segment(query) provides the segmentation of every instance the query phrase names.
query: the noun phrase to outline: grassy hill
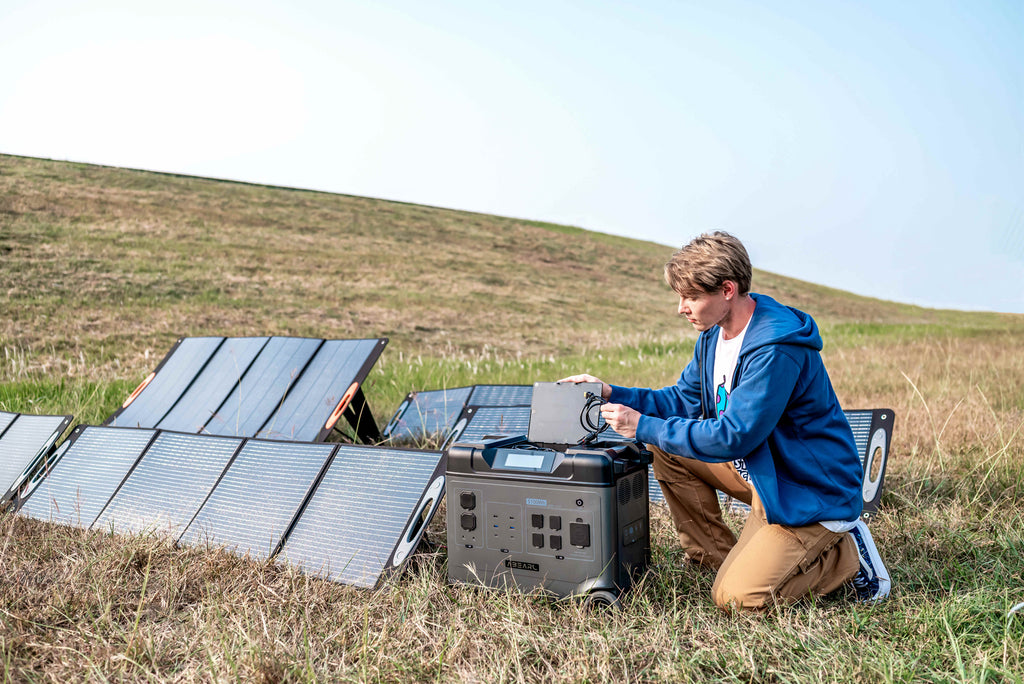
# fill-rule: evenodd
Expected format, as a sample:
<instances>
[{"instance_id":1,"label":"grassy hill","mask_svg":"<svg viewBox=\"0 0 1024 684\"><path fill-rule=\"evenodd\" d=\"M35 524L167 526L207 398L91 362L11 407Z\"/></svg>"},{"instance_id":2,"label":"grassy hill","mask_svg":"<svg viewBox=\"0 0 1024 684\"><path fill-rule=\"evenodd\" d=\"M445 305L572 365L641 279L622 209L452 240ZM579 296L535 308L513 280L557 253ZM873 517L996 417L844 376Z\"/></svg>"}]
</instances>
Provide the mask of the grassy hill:
<instances>
[{"instance_id":1,"label":"grassy hill","mask_svg":"<svg viewBox=\"0 0 1024 684\"><path fill-rule=\"evenodd\" d=\"M448 587L444 552L419 556L410 571L377 594L321 582L270 563L250 563L226 554L174 548L159 538L110 537L4 516L0 525L0 666L11 681L130 680L424 680L465 681L608 680L881 681L1020 680L1024 667L1024 616L1006 614L1024 595L1024 354L1024 316L940 311L874 300L757 270L753 287L814 314L824 331L826 364L844 407L892 407L897 420L882 509L872 528L896 581L892 599L878 606L853 606L839 600L737 618L720 615L707 599L712 577L684 566L666 514L653 510L654 567L618 615L595 616L537 597ZM622 384L660 385L673 381L692 350L693 332L675 316L675 298L661 280L661 267L673 248L567 227L365 198L0 155L0 411L73 413L83 423L103 420L154 366L177 337L187 335L286 335L391 338L365 389L380 423L408 390L482 382L527 383L585 369ZM435 522L431 532L443 545L444 529Z\"/></svg>"}]
</instances>

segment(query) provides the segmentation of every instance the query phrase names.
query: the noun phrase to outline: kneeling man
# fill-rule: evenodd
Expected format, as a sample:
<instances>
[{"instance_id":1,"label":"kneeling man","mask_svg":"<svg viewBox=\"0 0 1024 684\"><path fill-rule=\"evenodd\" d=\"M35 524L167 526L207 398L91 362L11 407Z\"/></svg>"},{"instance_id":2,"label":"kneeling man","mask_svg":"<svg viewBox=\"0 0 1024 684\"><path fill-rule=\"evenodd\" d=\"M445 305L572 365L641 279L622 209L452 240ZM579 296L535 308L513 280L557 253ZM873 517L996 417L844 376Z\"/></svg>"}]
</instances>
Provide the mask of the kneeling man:
<instances>
[{"instance_id":1,"label":"kneeling man","mask_svg":"<svg viewBox=\"0 0 1024 684\"><path fill-rule=\"evenodd\" d=\"M869 601L887 596L891 583L866 525L860 520L862 469L852 433L820 357L822 340L811 316L749 291L753 268L742 242L725 232L696 237L665 265L665 279L679 297L678 311L700 332L692 359L675 385L658 390L612 386L590 375L574 375L562 381L602 383L602 416L619 434L646 442L654 455L654 471L670 509L679 539L690 560L717 570L712 599L723 609L761 609L774 601L789 602L811 595L825 595L852 581L859 598ZM716 489L752 506L738 541L723 520Z\"/></svg>"}]
</instances>

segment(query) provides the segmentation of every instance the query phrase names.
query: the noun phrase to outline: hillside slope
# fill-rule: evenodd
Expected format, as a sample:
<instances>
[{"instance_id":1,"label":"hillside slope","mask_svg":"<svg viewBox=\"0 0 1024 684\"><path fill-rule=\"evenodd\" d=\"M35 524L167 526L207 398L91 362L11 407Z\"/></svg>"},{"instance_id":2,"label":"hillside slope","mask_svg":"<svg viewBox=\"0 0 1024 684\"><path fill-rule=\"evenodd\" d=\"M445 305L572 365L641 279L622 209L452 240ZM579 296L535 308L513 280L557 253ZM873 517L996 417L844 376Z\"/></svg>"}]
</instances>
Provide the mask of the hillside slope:
<instances>
[{"instance_id":1,"label":"hillside slope","mask_svg":"<svg viewBox=\"0 0 1024 684\"><path fill-rule=\"evenodd\" d=\"M553 354L631 342L641 332L645 339L674 339L691 334L674 316L675 299L661 280L661 267L672 251L670 247L562 226L358 197L0 155L0 346L23 360L23 367L41 367L76 358L97 378L150 367L182 335L293 335L317 337L390 337L391 352L440 354L490 349L502 354ZM845 322L966 324L992 316L954 314L868 299L758 271L753 287L812 312L825 325Z\"/></svg>"}]
</instances>

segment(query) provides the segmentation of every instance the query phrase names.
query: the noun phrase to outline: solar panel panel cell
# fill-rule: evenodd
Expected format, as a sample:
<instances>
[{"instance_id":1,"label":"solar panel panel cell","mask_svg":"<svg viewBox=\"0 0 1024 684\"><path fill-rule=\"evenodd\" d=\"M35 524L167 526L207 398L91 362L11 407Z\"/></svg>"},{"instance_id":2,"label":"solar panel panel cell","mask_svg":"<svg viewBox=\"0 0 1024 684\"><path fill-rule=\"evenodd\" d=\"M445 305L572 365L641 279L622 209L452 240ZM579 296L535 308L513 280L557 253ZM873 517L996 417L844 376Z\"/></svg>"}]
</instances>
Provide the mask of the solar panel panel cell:
<instances>
[{"instance_id":1,"label":"solar panel panel cell","mask_svg":"<svg viewBox=\"0 0 1024 684\"><path fill-rule=\"evenodd\" d=\"M108 529L119 532L153 532L178 537L196 514L241 443L242 439L166 432L161 431L96 521L94 527Z\"/></svg>"},{"instance_id":2,"label":"solar panel panel cell","mask_svg":"<svg viewBox=\"0 0 1024 684\"><path fill-rule=\"evenodd\" d=\"M70 416L23 415L10 424L0 437L0 498L5 499L12 493L11 489L20 483L21 477L42 453L50 449L70 422Z\"/></svg>"},{"instance_id":3,"label":"solar panel panel cell","mask_svg":"<svg viewBox=\"0 0 1024 684\"><path fill-rule=\"evenodd\" d=\"M323 341L319 339L280 337L273 337L267 343L240 382L234 385L231 392L206 424L204 432L215 435L238 436L254 436L282 403L287 393L310 361Z\"/></svg>"},{"instance_id":4,"label":"solar panel panel cell","mask_svg":"<svg viewBox=\"0 0 1024 684\"><path fill-rule=\"evenodd\" d=\"M353 382L361 382L372 365L380 355L386 340L378 339L360 340L329 340L325 341L285 399L280 408L258 433L259 437L300 441L318 441L331 431L326 423Z\"/></svg>"},{"instance_id":5,"label":"solar panel panel cell","mask_svg":"<svg viewBox=\"0 0 1024 684\"><path fill-rule=\"evenodd\" d=\"M182 338L162 361L150 383L129 405L108 419L108 424L114 426L151 428L156 426L174 406L223 341L223 337Z\"/></svg>"},{"instance_id":6,"label":"solar panel panel cell","mask_svg":"<svg viewBox=\"0 0 1024 684\"><path fill-rule=\"evenodd\" d=\"M14 413L0 412L0 437L7 428L14 420L19 415Z\"/></svg>"},{"instance_id":7,"label":"solar panel panel cell","mask_svg":"<svg viewBox=\"0 0 1024 684\"><path fill-rule=\"evenodd\" d=\"M157 425L159 429L187 432L202 432L204 427L217 412L228 395L236 388L254 360L267 342L267 337L226 338L175 405Z\"/></svg>"},{"instance_id":8,"label":"solar panel panel cell","mask_svg":"<svg viewBox=\"0 0 1024 684\"><path fill-rule=\"evenodd\" d=\"M45 470L33 477L32 487L20 504L19 513L31 517L81 527L89 527L94 521L155 434L153 430L109 427L79 426L58 450L54 459Z\"/></svg>"},{"instance_id":9,"label":"solar panel panel cell","mask_svg":"<svg viewBox=\"0 0 1024 684\"><path fill-rule=\"evenodd\" d=\"M428 504L425 494L438 479L443 483L442 453L342 445L338 451L281 549L284 558L304 571L348 584L373 588L391 567L392 555L401 544L414 544L418 537L408 540L410 519ZM440 498L439 486L435 484L432 503L435 508ZM428 524L431 508L422 524Z\"/></svg>"},{"instance_id":10,"label":"solar panel panel cell","mask_svg":"<svg viewBox=\"0 0 1024 684\"><path fill-rule=\"evenodd\" d=\"M264 559L273 553L336 445L249 440L244 445L210 496L180 539L185 544L208 544L228 547L238 554Z\"/></svg>"},{"instance_id":11,"label":"solar panel panel cell","mask_svg":"<svg viewBox=\"0 0 1024 684\"><path fill-rule=\"evenodd\" d=\"M467 404L473 406L529 406L532 400L533 390L533 385L476 385Z\"/></svg>"}]
</instances>

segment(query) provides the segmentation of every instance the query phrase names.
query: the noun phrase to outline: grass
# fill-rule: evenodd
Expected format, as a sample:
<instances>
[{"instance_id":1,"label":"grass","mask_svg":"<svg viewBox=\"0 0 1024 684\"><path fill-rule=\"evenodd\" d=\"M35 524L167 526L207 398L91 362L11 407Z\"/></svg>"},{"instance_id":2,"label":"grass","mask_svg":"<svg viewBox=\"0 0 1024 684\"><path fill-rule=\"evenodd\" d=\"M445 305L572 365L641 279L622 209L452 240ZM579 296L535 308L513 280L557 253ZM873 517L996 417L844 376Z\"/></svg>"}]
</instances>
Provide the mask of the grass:
<instances>
[{"instance_id":1,"label":"grass","mask_svg":"<svg viewBox=\"0 0 1024 684\"><path fill-rule=\"evenodd\" d=\"M684 566L665 510L652 508L653 566L617 613L585 613L577 603L447 584L443 508L428 531L438 550L414 556L407 569L374 593L318 580L270 562L254 562L214 550L175 548L162 538L80 531L10 516L0 517L0 667L5 681L800 681L1023 681L1024 614L1007 612L1024 598L1024 357L1024 320L1019 316L939 311L871 300L757 271L754 288L814 313L827 340L823 355L844 408L892 407L896 423L882 507L871 528L896 581L891 599L870 607L832 598L752 616L723 615L710 603L711 574ZM660 385L674 381L692 351L693 336L681 326L659 272L671 249L572 228L352 197L0 156L0 411L75 414L77 422L98 423L111 413L182 334L289 334L322 337L391 337L364 390L381 425L409 390L483 383L530 383L584 370L621 384Z\"/></svg>"}]
</instances>

